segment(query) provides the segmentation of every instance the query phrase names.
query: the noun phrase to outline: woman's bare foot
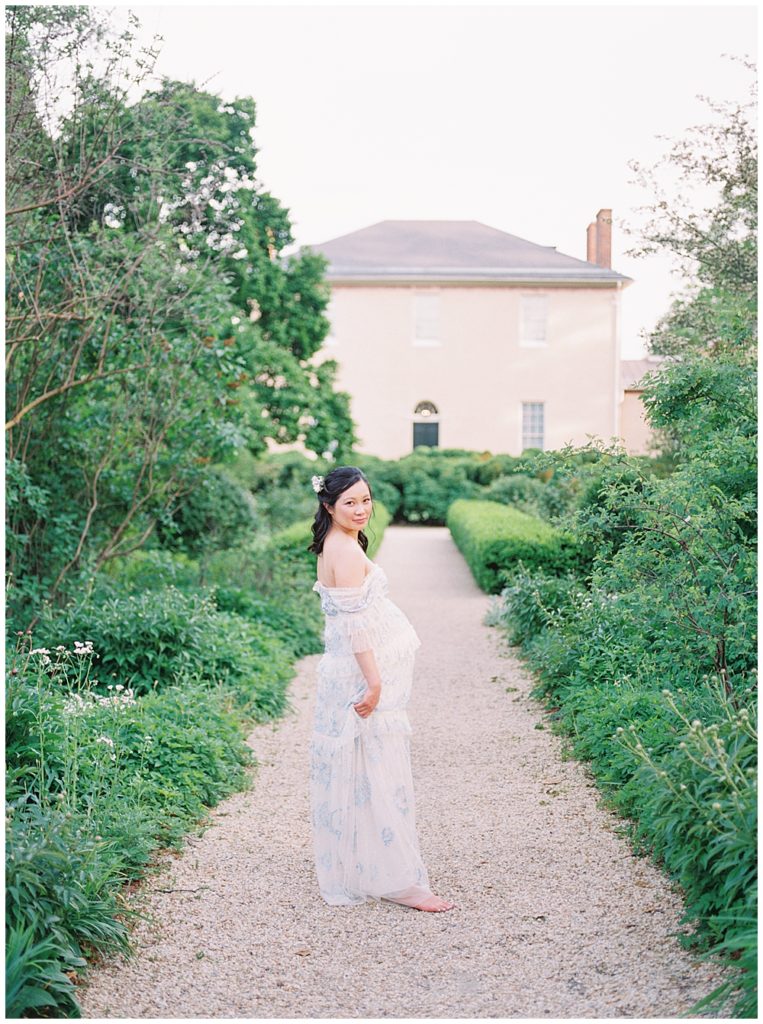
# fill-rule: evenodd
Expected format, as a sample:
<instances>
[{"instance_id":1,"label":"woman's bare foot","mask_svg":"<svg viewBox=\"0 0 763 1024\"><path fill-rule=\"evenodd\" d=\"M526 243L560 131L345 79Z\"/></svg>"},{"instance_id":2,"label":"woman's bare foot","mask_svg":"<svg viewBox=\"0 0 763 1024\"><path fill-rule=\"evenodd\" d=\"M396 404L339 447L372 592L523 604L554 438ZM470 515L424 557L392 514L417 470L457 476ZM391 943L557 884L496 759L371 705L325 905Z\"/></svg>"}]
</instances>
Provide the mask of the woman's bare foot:
<instances>
[{"instance_id":1,"label":"woman's bare foot","mask_svg":"<svg viewBox=\"0 0 763 1024\"><path fill-rule=\"evenodd\" d=\"M456 905L433 894L423 899L420 897L411 897L410 901L402 899L392 899L388 897L382 897L385 899L420 910L430 912L440 912L449 910L454 908Z\"/></svg>"},{"instance_id":2,"label":"woman's bare foot","mask_svg":"<svg viewBox=\"0 0 763 1024\"><path fill-rule=\"evenodd\" d=\"M415 908L424 911L437 912L450 910L454 908L455 904L445 900L435 895L433 895L420 903L415 904Z\"/></svg>"}]
</instances>

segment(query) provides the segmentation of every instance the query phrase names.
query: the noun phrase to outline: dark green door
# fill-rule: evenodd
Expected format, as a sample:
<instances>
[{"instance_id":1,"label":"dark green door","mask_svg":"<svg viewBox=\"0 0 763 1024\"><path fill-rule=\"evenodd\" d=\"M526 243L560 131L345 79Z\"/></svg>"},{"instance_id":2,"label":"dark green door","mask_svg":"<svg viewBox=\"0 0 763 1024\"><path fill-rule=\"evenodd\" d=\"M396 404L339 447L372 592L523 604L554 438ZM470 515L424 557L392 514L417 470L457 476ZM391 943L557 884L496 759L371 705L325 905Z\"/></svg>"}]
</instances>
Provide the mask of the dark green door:
<instances>
[{"instance_id":1,"label":"dark green door","mask_svg":"<svg viewBox=\"0 0 763 1024\"><path fill-rule=\"evenodd\" d=\"M439 423L435 422L431 423L427 422L421 422L419 423L414 423L413 447L424 445L434 447L438 446Z\"/></svg>"}]
</instances>

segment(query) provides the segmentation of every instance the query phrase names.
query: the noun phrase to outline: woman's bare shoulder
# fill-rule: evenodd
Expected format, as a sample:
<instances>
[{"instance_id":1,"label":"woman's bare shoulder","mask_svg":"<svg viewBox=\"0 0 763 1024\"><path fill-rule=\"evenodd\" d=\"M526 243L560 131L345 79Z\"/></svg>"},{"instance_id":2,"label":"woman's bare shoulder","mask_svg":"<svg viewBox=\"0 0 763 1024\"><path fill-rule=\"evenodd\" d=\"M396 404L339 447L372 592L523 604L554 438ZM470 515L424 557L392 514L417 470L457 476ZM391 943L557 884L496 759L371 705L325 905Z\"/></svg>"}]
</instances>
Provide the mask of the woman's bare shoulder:
<instances>
[{"instance_id":1,"label":"woman's bare shoulder","mask_svg":"<svg viewBox=\"0 0 763 1024\"><path fill-rule=\"evenodd\" d=\"M319 577L322 571L324 585L332 587L345 587L360 586L366 574L366 557L360 545L350 538L342 537L336 537L324 542L322 555L318 557Z\"/></svg>"}]
</instances>

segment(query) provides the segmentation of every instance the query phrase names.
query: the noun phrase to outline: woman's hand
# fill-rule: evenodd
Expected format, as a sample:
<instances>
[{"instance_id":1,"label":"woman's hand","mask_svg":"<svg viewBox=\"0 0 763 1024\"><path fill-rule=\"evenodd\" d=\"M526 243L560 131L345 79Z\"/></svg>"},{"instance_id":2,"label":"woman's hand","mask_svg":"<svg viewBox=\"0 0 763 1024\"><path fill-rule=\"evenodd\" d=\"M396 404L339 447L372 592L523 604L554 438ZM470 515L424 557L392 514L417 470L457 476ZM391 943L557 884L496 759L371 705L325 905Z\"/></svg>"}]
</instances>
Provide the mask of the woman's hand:
<instances>
[{"instance_id":1,"label":"woman's hand","mask_svg":"<svg viewBox=\"0 0 763 1024\"><path fill-rule=\"evenodd\" d=\"M381 694L381 685L368 686L361 700L353 706L360 717L367 718L376 707L379 702Z\"/></svg>"}]
</instances>

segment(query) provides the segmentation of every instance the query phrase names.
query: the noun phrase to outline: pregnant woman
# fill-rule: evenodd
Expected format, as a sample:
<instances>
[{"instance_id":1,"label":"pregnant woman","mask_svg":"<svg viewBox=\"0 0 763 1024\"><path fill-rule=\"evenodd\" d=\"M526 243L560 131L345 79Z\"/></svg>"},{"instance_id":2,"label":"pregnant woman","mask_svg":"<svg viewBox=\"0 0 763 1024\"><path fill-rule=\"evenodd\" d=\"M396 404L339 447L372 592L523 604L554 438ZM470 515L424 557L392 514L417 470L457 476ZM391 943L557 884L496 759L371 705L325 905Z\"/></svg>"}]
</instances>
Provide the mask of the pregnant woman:
<instances>
[{"instance_id":1,"label":"pregnant woman","mask_svg":"<svg viewBox=\"0 0 763 1024\"><path fill-rule=\"evenodd\" d=\"M312 482L320 503L312 528L314 540L309 549L317 556L317 580L313 589L319 593L325 618L325 651L319 662L313 729L310 748L310 799L316 872L322 898L330 905L360 904L370 899L387 900L425 911L447 911L455 905L432 893L418 844L410 755L410 726L406 709L412 687L414 658L421 641L404 613L387 597L388 583L384 570L365 555L369 541L362 531L372 514L372 496L367 478L358 467L340 466Z\"/></svg>"}]
</instances>

